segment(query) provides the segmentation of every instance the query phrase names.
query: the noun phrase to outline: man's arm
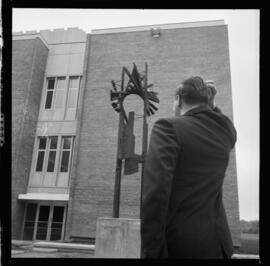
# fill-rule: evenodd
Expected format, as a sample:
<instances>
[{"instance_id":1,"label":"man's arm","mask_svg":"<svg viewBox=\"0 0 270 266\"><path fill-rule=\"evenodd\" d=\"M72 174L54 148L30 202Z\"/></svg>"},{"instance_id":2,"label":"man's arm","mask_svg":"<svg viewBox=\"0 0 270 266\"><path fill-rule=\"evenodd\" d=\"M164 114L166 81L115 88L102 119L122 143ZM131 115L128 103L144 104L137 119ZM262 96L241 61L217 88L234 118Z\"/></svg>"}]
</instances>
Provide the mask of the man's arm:
<instances>
[{"instance_id":1,"label":"man's arm","mask_svg":"<svg viewBox=\"0 0 270 266\"><path fill-rule=\"evenodd\" d=\"M216 106L215 101L215 96L217 92L214 81L212 80L206 80L205 83L207 87L208 91L209 105L212 110L218 113L222 113L221 109L220 108Z\"/></svg>"},{"instance_id":2,"label":"man's arm","mask_svg":"<svg viewBox=\"0 0 270 266\"><path fill-rule=\"evenodd\" d=\"M220 108L216 106L215 101L215 99L214 101L217 92L215 84L213 80L206 80L205 83L208 89L209 103L210 109L211 107L213 111L218 113L223 114ZM235 128L231 120L226 116L224 116L224 121L226 122L227 126L229 129L233 139L232 144L232 148L233 148L237 139L237 133Z\"/></svg>"},{"instance_id":3,"label":"man's arm","mask_svg":"<svg viewBox=\"0 0 270 266\"><path fill-rule=\"evenodd\" d=\"M153 127L150 140L149 149L147 154L144 173L141 217L142 217L141 225L142 257L145 258L158 258L163 250L165 243L165 230L166 218L169 201L171 190L171 185L179 154L180 148L174 129L171 123L164 119L159 119Z\"/></svg>"}]
</instances>

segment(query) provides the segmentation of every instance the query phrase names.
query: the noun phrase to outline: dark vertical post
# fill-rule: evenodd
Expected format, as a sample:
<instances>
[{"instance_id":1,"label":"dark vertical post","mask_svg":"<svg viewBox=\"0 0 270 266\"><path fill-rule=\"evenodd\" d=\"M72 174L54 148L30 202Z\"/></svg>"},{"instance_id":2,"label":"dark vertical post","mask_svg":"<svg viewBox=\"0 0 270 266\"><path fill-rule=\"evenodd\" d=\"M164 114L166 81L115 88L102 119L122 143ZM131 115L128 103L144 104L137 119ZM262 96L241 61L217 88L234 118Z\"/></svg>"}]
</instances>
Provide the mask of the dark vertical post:
<instances>
[{"instance_id":1,"label":"dark vertical post","mask_svg":"<svg viewBox=\"0 0 270 266\"><path fill-rule=\"evenodd\" d=\"M120 194L121 190L121 183L122 163L122 159L119 158L119 153L121 142L120 143L122 129L123 127L123 99L121 99L120 102L120 110L119 119L118 134L117 153L116 163L115 182L114 192L113 211L113 218L119 218ZM121 91L123 91L124 87L124 72L122 69L121 86Z\"/></svg>"},{"instance_id":2,"label":"dark vertical post","mask_svg":"<svg viewBox=\"0 0 270 266\"><path fill-rule=\"evenodd\" d=\"M141 219L142 200L143 183L144 173L145 160L147 149L147 137L148 133L147 116L146 110L147 106L147 85L148 79L147 81L148 70L148 66L146 62L145 64L145 68L144 85L144 104L143 123L143 129L142 148L142 156L143 162L142 160L141 179L141 184L140 203L140 217Z\"/></svg>"},{"instance_id":3,"label":"dark vertical post","mask_svg":"<svg viewBox=\"0 0 270 266\"><path fill-rule=\"evenodd\" d=\"M144 172L145 160L147 148L147 143L148 129L146 113L147 103L147 85L148 79L147 81L148 68L147 63L145 63L145 67L144 86L144 104L143 123L143 130L142 149L142 159L141 178L141 183L140 202L140 219L142 224L142 214L141 216L142 210L142 198L143 186ZM142 258L142 245L140 245L140 258Z\"/></svg>"}]
</instances>

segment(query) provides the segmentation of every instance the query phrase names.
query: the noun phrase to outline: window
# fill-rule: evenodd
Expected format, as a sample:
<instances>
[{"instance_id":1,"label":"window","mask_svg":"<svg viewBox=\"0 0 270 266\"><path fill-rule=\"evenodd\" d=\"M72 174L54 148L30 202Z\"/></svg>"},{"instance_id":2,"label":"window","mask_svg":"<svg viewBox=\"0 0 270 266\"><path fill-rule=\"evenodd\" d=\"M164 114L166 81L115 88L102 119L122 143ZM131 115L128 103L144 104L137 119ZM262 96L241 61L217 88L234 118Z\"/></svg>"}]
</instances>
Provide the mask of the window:
<instances>
[{"instance_id":1,"label":"window","mask_svg":"<svg viewBox=\"0 0 270 266\"><path fill-rule=\"evenodd\" d=\"M79 85L79 77L70 77L69 82L69 92L68 103L67 107L70 108L76 108L77 100Z\"/></svg>"},{"instance_id":2,"label":"window","mask_svg":"<svg viewBox=\"0 0 270 266\"><path fill-rule=\"evenodd\" d=\"M74 138L73 136L49 136L45 137L38 137L37 142L37 151L35 156L36 160L34 166L34 170L31 177L30 182L30 187L58 187L67 188L69 183L69 177L70 169L72 158L72 153Z\"/></svg>"},{"instance_id":3,"label":"window","mask_svg":"<svg viewBox=\"0 0 270 266\"><path fill-rule=\"evenodd\" d=\"M65 119L68 120L74 120L76 116L76 112L77 106L78 96L80 81L80 77L78 76L72 76L69 78L68 95L67 106L65 115Z\"/></svg>"},{"instance_id":4,"label":"window","mask_svg":"<svg viewBox=\"0 0 270 266\"><path fill-rule=\"evenodd\" d=\"M38 172L42 172L43 168L43 166L45 154L47 139L46 137L39 137L38 153L37 157L36 170Z\"/></svg>"},{"instance_id":5,"label":"window","mask_svg":"<svg viewBox=\"0 0 270 266\"><path fill-rule=\"evenodd\" d=\"M38 148L37 160L36 165L36 172L42 172L43 170L43 166L46 159L46 152L48 149L48 156L46 172L54 172L55 168L55 162L57 150L57 145L58 137L56 136L52 136L50 137L38 137L39 141ZM47 143L48 141L48 145Z\"/></svg>"},{"instance_id":6,"label":"window","mask_svg":"<svg viewBox=\"0 0 270 266\"><path fill-rule=\"evenodd\" d=\"M65 96L64 98L65 90L65 83L66 77L60 77L54 78L52 77L47 79L47 88L45 104L45 109L49 109L58 108L64 108L65 102ZM53 97L55 93L55 102L53 107L53 104Z\"/></svg>"},{"instance_id":7,"label":"window","mask_svg":"<svg viewBox=\"0 0 270 266\"><path fill-rule=\"evenodd\" d=\"M30 203L27 205L26 212L24 226L23 240L28 240L32 241L33 239L35 225L37 206L37 204L31 203Z\"/></svg>"},{"instance_id":8,"label":"window","mask_svg":"<svg viewBox=\"0 0 270 266\"><path fill-rule=\"evenodd\" d=\"M79 92L80 80L80 76L72 76L66 77L63 76L59 77L48 77L47 79L46 88L45 105L44 107L46 111L43 115L45 120L49 119L50 120L74 120L76 117L76 113L78 97Z\"/></svg>"},{"instance_id":9,"label":"window","mask_svg":"<svg viewBox=\"0 0 270 266\"><path fill-rule=\"evenodd\" d=\"M68 136L69 137L65 136L66 137L62 137L62 152L61 157L60 172L68 172L69 170L70 159L72 146L72 137Z\"/></svg>"},{"instance_id":10,"label":"window","mask_svg":"<svg viewBox=\"0 0 270 266\"><path fill-rule=\"evenodd\" d=\"M54 137L49 137L50 141L49 153L48 160L47 168L47 172L54 172L55 160L56 159L57 145L58 137L56 136L52 136Z\"/></svg>"},{"instance_id":11,"label":"window","mask_svg":"<svg viewBox=\"0 0 270 266\"><path fill-rule=\"evenodd\" d=\"M38 221L37 223L36 240L46 240L47 237L48 223L50 211L50 206L40 206L39 211Z\"/></svg>"},{"instance_id":12,"label":"window","mask_svg":"<svg viewBox=\"0 0 270 266\"><path fill-rule=\"evenodd\" d=\"M55 106L56 110L58 108L64 108L65 106L65 77L60 77L58 78L57 78L56 95Z\"/></svg>"},{"instance_id":13,"label":"window","mask_svg":"<svg viewBox=\"0 0 270 266\"><path fill-rule=\"evenodd\" d=\"M23 235L23 240L27 240L31 241L36 240L43 240L47 241L54 240L54 241L58 240L62 240L64 236L64 225L66 213L66 206L61 206L57 204L43 203L28 203L26 207Z\"/></svg>"},{"instance_id":14,"label":"window","mask_svg":"<svg viewBox=\"0 0 270 266\"><path fill-rule=\"evenodd\" d=\"M63 136L61 139L61 143L58 144L58 136L49 136L47 137L38 137L37 157L36 162L35 168L36 172L43 172L43 174L50 173L58 173L56 172L64 173L68 173L69 171L71 159L72 150L73 142L73 136Z\"/></svg>"},{"instance_id":15,"label":"window","mask_svg":"<svg viewBox=\"0 0 270 266\"><path fill-rule=\"evenodd\" d=\"M47 81L47 89L46 98L45 105L45 109L51 109L52 105L53 95L54 90L55 80L54 78L49 78Z\"/></svg>"},{"instance_id":16,"label":"window","mask_svg":"<svg viewBox=\"0 0 270 266\"><path fill-rule=\"evenodd\" d=\"M50 240L60 240L61 238L62 230L63 226L64 212L64 207L62 206L54 206L53 215L53 217L51 225L51 231Z\"/></svg>"}]
</instances>

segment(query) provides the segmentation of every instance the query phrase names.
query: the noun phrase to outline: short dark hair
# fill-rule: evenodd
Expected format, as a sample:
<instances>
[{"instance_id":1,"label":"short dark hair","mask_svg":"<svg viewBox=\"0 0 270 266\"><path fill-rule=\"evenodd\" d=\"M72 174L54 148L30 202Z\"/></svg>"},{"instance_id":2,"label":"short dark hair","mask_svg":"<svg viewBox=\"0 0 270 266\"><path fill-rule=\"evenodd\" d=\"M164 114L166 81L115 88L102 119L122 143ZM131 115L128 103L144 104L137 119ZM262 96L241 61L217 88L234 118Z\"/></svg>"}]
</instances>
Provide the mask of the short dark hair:
<instances>
[{"instance_id":1,"label":"short dark hair","mask_svg":"<svg viewBox=\"0 0 270 266\"><path fill-rule=\"evenodd\" d=\"M208 104L208 92L207 87L205 83L202 78L198 76L194 76L184 80L181 84L181 86L177 88L176 93L176 95L180 95L184 102L188 104Z\"/></svg>"}]
</instances>

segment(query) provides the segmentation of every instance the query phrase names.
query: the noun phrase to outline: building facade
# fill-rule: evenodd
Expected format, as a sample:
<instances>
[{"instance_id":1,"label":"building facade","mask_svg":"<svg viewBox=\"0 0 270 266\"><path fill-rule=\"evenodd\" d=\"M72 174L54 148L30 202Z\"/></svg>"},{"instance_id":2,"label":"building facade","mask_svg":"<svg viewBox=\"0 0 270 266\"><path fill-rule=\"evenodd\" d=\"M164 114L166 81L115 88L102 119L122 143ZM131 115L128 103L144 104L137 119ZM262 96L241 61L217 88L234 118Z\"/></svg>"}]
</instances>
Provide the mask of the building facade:
<instances>
[{"instance_id":1,"label":"building facade","mask_svg":"<svg viewBox=\"0 0 270 266\"><path fill-rule=\"evenodd\" d=\"M124 65L131 70L133 61L138 67L139 71L143 71L145 62L148 62L148 82L154 84L154 90L159 93L160 102L158 111L148 119L150 133L154 122L159 118L172 115L172 103L175 89L184 78L195 75L199 75L206 79L214 79L218 89L216 102L226 115L233 118L228 40L228 30L223 21L198 22L110 29L94 30L89 35L76 28L50 30L13 34L13 71L12 82L13 104L17 106L13 111L13 129L14 141L12 148L13 163L12 190L12 236L17 239L38 240L69 240L88 241L95 237L96 222L98 217L112 217L112 212L118 128L118 115L111 106L110 98L111 80L120 79L121 70ZM224 202L235 246L240 246L240 230L235 151L232 151L229 165L224 182ZM140 172L132 175L123 176L121 186L120 217L131 218L139 218L140 184ZM125 101L127 112L132 110L136 113L134 131L136 138L136 154L141 152L142 101L134 96L129 96ZM32 122L29 126L28 115L31 115ZM21 80L25 82L26 86L20 86ZM33 68L27 67L26 62Z\"/></svg>"}]
</instances>

